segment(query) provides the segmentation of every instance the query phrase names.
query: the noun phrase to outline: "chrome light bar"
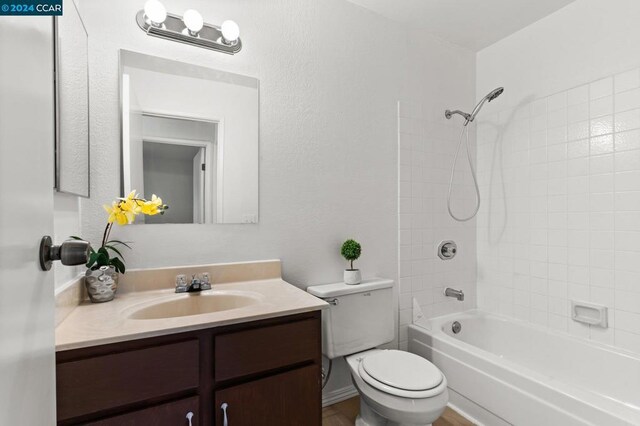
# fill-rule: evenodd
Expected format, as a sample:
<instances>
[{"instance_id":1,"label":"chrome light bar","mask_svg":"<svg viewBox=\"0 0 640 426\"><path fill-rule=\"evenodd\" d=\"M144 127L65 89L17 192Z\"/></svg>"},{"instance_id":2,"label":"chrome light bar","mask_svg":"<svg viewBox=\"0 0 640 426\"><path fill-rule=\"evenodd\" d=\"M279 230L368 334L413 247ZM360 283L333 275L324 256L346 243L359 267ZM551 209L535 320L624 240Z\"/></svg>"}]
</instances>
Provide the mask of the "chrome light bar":
<instances>
[{"instance_id":1,"label":"chrome light bar","mask_svg":"<svg viewBox=\"0 0 640 426\"><path fill-rule=\"evenodd\" d=\"M145 15L144 10L140 10L136 15L136 21L139 27L148 35L192 45L233 55L239 52L242 48L242 42L239 38L232 42L227 42L224 37L220 27L210 24L204 23L202 29L195 36L190 34L181 16L167 13L166 18L162 24L158 25L154 25Z\"/></svg>"}]
</instances>

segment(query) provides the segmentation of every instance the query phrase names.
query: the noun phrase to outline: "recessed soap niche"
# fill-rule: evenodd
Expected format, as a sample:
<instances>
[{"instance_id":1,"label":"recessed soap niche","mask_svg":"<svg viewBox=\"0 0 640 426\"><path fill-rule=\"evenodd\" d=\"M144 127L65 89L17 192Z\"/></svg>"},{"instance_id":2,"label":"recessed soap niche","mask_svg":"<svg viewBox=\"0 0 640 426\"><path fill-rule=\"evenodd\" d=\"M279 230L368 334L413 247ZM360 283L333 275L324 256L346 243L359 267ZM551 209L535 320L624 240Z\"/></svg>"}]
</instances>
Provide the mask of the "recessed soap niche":
<instances>
[{"instance_id":1,"label":"recessed soap niche","mask_svg":"<svg viewBox=\"0 0 640 426\"><path fill-rule=\"evenodd\" d=\"M608 326L608 317L607 313L608 311L606 306L599 305L587 302L571 301L571 316L573 320L579 322L593 326L607 328Z\"/></svg>"}]
</instances>

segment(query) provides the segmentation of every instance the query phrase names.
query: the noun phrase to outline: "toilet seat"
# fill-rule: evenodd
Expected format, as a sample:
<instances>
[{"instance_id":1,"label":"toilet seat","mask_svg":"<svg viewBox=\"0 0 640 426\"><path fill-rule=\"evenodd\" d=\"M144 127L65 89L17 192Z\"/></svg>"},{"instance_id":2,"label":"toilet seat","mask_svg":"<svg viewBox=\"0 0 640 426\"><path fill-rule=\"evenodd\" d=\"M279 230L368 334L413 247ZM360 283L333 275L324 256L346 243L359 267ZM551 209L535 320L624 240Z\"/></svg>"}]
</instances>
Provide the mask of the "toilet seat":
<instances>
[{"instance_id":1,"label":"toilet seat","mask_svg":"<svg viewBox=\"0 0 640 426\"><path fill-rule=\"evenodd\" d=\"M428 398L442 393L446 386L446 382L440 370L427 360L417 355L407 352L395 350L383 350L364 357L359 361L358 371L363 380L371 386L385 393L406 398Z\"/></svg>"}]
</instances>

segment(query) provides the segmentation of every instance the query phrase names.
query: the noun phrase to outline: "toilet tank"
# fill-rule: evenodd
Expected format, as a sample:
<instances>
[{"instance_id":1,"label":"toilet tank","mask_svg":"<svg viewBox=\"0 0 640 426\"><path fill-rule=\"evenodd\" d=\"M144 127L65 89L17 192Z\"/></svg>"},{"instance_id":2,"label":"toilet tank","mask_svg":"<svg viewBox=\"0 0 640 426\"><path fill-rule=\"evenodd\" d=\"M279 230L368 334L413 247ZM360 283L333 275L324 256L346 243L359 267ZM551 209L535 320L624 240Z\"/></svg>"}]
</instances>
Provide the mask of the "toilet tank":
<instances>
[{"instance_id":1,"label":"toilet tank","mask_svg":"<svg viewBox=\"0 0 640 426\"><path fill-rule=\"evenodd\" d=\"M394 337L394 327L393 280L375 278L363 281L357 285L349 285L341 283L311 286L306 289L309 293L328 302L330 306L322 312L322 342L323 354L331 359L373 348L392 341Z\"/></svg>"}]
</instances>

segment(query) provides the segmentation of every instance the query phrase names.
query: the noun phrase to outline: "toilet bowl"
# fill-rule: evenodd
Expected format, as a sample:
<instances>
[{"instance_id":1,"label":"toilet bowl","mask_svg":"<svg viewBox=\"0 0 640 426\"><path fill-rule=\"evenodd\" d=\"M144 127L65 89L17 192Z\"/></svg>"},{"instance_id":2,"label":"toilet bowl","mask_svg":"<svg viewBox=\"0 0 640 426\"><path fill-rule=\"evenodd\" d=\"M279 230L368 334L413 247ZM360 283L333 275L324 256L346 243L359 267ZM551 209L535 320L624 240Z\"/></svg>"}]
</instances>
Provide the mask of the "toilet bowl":
<instances>
[{"instance_id":1,"label":"toilet bowl","mask_svg":"<svg viewBox=\"0 0 640 426\"><path fill-rule=\"evenodd\" d=\"M360 394L361 400L360 414L356 421L356 426L380 426L384 425L423 426L429 425L442 415L448 401L447 381L443 374L427 360L414 354L402 351L373 349L351 355L345 357L350 369L353 381Z\"/></svg>"},{"instance_id":2,"label":"toilet bowl","mask_svg":"<svg viewBox=\"0 0 640 426\"><path fill-rule=\"evenodd\" d=\"M429 425L442 414L448 401L447 380L438 368L420 356L405 351L374 349L379 346L392 342L396 333L393 288L393 280L375 278L362 281L360 285L348 285L344 283L337 283L307 287L308 292L326 301L329 307L322 312L322 349L325 356L331 360L344 356L351 371L352 379L360 394L360 413L356 422L356 426L380 426L384 425L421 426Z\"/></svg>"}]
</instances>

